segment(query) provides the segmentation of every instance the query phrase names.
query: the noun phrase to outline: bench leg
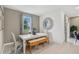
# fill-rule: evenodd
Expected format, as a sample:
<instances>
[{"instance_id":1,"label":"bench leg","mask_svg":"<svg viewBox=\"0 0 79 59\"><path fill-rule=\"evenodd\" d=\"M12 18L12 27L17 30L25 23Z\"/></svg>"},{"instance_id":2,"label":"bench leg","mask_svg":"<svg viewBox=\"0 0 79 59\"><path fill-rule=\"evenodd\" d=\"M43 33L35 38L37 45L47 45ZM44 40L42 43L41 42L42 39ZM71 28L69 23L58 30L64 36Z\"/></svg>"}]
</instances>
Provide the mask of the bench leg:
<instances>
[{"instance_id":1,"label":"bench leg","mask_svg":"<svg viewBox=\"0 0 79 59\"><path fill-rule=\"evenodd\" d=\"M33 47L29 46L29 51L32 55L31 49L32 51L32 48Z\"/></svg>"}]
</instances>

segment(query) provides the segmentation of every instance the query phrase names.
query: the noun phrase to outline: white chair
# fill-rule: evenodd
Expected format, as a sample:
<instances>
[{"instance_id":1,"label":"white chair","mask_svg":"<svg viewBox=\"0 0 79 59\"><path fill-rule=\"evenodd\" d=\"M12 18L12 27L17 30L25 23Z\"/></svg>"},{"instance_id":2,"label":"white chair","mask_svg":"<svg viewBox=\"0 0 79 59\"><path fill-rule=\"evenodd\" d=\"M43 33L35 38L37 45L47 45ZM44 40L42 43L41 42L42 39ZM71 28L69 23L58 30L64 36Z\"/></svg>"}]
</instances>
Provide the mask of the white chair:
<instances>
[{"instance_id":1,"label":"white chair","mask_svg":"<svg viewBox=\"0 0 79 59\"><path fill-rule=\"evenodd\" d=\"M21 52L22 46L21 42L16 41L16 38L13 32L11 32L12 39L14 40L15 49L15 53Z\"/></svg>"},{"instance_id":2,"label":"white chair","mask_svg":"<svg viewBox=\"0 0 79 59\"><path fill-rule=\"evenodd\" d=\"M7 43L3 43L3 51L1 52L5 53L7 52L4 52L5 48L6 47L10 46L14 44L14 42L9 42Z\"/></svg>"},{"instance_id":3,"label":"white chair","mask_svg":"<svg viewBox=\"0 0 79 59\"><path fill-rule=\"evenodd\" d=\"M75 40L75 45L79 39L79 36L77 32L75 31L73 32Z\"/></svg>"},{"instance_id":4,"label":"white chair","mask_svg":"<svg viewBox=\"0 0 79 59\"><path fill-rule=\"evenodd\" d=\"M22 48L22 44L17 41L16 40L15 36L13 32L11 32L11 37L12 35L13 42L4 43L3 46L3 54L4 52L4 48L10 46L14 45L14 47L15 53L16 53L20 52Z\"/></svg>"}]
</instances>

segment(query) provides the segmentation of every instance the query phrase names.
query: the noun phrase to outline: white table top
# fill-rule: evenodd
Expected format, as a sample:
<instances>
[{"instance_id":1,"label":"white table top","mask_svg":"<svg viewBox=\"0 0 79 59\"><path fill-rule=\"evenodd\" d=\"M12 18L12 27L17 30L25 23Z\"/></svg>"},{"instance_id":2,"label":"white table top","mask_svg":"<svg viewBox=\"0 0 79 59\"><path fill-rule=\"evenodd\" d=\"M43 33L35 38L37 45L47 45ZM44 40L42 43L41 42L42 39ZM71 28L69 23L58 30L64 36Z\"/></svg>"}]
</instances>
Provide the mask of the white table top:
<instances>
[{"instance_id":1,"label":"white table top","mask_svg":"<svg viewBox=\"0 0 79 59\"><path fill-rule=\"evenodd\" d=\"M36 33L36 35L29 34L25 35L19 35L19 37L23 40L27 40L36 38L44 36L48 36L48 34L44 33Z\"/></svg>"}]
</instances>

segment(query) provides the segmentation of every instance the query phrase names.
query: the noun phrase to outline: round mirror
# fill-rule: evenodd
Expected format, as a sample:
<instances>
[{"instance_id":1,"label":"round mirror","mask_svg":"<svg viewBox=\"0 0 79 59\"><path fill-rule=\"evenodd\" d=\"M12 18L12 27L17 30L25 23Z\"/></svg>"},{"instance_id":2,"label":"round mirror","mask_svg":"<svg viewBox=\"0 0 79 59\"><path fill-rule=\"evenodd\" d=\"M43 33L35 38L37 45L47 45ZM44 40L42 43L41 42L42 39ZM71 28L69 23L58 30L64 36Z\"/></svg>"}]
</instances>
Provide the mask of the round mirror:
<instances>
[{"instance_id":1,"label":"round mirror","mask_svg":"<svg viewBox=\"0 0 79 59\"><path fill-rule=\"evenodd\" d=\"M51 29L53 25L53 21L50 17L46 17L43 22L43 26L45 30L46 28L47 30Z\"/></svg>"}]
</instances>

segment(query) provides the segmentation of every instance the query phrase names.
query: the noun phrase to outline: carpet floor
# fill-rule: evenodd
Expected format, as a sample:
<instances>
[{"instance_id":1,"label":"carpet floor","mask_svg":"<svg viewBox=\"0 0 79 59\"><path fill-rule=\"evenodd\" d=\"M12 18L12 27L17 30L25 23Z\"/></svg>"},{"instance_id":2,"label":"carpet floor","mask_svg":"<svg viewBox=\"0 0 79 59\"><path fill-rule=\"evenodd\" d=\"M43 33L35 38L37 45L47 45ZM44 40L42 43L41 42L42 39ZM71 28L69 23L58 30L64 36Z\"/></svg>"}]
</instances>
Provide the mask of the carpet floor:
<instances>
[{"instance_id":1,"label":"carpet floor","mask_svg":"<svg viewBox=\"0 0 79 59\"><path fill-rule=\"evenodd\" d=\"M32 54L78 54L79 52L79 45L77 45L70 43L56 44L58 43L51 43L53 44L49 44L41 45L38 47L33 48L32 50ZM25 53L28 54L28 52Z\"/></svg>"}]
</instances>

